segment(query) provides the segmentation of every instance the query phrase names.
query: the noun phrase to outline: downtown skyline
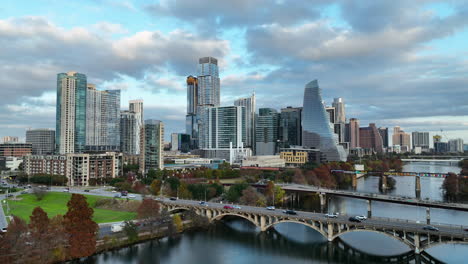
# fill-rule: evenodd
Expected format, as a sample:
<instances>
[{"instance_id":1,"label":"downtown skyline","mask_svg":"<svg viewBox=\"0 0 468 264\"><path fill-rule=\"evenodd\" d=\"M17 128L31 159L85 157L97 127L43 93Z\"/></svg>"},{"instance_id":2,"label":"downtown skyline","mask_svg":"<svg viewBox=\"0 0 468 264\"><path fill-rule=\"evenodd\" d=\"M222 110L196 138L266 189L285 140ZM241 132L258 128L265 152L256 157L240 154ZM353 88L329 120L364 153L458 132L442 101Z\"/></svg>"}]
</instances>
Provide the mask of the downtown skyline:
<instances>
[{"instance_id":1,"label":"downtown skyline","mask_svg":"<svg viewBox=\"0 0 468 264\"><path fill-rule=\"evenodd\" d=\"M73 17L67 17L58 11L63 7L72 7L78 4L53 1L37 1L43 3L53 3L52 7L32 3L26 8L16 8L23 1L8 3L0 10L0 39L5 42L5 52L0 56L4 70L0 76L3 84L0 120L0 136L23 136L27 128L55 128L55 77L58 72L77 71L85 74L98 89L122 89L121 110L125 109L130 99L145 99L145 117L163 120L167 134L185 132L186 98L186 76L197 74L197 60L207 55L219 59L221 106L228 106L241 97L248 97L254 90L257 98L257 108L274 107L278 110L287 106L301 106L304 84L318 78L327 105L331 105L333 98L342 97L346 104L346 116L360 119L361 127L371 123L387 127L401 126L406 132L425 131L440 135L440 128L450 138L462 138L468 142L468 111L466 92L468 80L464 74L468 68L467 53L460 47L468 40L466 7L460 0L448 4L418 1L385 7L385 3L376 3L370 6L355 6L350 2L326 4L320 1L312 8L304 2L285 2L270 5L265 13L254 19L245 19L257 1L235 3L245 12L230 11L223 3L208 5L211 11L219 16L215 22L197 13L190 21L182 15L190 8L196 8L188 2L175 5L164 2L147 5L140 1L85 1ZM363 25L358 16L367 17L374 12L383 16L371 16L375 23ZM285 3L293 7L292 15L277 13ZM352 15L343 15L344 8L352 8L357 11ZM318 34L320 38L308 39L310 34ZM384 14L399 21L382 19ZM135 20L117 18L125 13L125 18L139 18ZM284 45L289 38L295 45Z\"/></svg>"}]
</instances>

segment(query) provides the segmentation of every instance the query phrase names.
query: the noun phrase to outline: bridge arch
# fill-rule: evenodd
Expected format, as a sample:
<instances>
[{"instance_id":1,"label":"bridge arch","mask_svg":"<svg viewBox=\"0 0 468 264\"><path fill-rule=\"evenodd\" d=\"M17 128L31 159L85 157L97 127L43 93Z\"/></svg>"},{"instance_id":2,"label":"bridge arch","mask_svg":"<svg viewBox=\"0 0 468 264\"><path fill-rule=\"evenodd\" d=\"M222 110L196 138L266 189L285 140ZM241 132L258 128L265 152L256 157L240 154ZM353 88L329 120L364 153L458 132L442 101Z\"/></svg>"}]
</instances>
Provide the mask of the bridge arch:
<instances>
[{"instance_id":1,"label":"bridge arch","mask_svg":"<svg viewBox=\"0 0 468 264\"><path fill-rule=\"evenodd\" d=\"M385 232L377 230L371 229L365 229L351 228L353 229L345 230L335 234L331 237L331 241L347 233L356 232L371 232L375 233L382 234L395 240L399 241L403 243L410 248L408 249L410 250L414 250L415 246L408 240L406 240L398 236Z\"/></svg>"},{"instance_id":2,"label":"bridge arch","mask_svg":"<svg viewBox=\"0 0 468 264\"><path fill-rule=\"evenodd\" d=\"M169 209L168 208L168 213L171 214L181 211L189 211L190 209L186 207L177 207Z\"/></svg>"},{"instance_id":3,"label":"bridge arch","mask_svg":"<svg viewBox=\"0 0 468 264\"><path fill-rule=\"evenodd\" d=\"M210 220L211 222L214 221L220 220L226 216L236 216L247 220L256 226L259 227L259 224L252 218L245 215L240 214L231 212L233 213L224 213L217 215L211 219Z\"/></svg>"},{"instance_id":4,"label":"bridge arch","mask_svg":"<svg viewBox=\"0 0 468 264\"><path fill-rule=\"evenodd\" d=\"M313 229L314 230L318 232L325 238L327 238L327 235L324 230L319 230L321 229L309 223L296 220L288 219L283 219L285 220L280 220L272 223L268 225L266 225L262 231L265 231L273 227L278 224L285 223L294 223L303 225Z\"/></svg>"}]
</instances>

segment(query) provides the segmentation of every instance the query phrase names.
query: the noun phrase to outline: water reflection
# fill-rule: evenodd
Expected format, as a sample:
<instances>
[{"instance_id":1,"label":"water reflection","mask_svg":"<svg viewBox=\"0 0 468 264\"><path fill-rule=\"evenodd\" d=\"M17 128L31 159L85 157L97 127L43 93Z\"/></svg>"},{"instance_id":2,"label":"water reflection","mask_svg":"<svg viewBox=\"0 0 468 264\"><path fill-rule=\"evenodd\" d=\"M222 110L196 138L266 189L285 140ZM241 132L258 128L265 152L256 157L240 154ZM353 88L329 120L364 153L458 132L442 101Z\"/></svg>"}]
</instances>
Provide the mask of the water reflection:
<instances>
[{"instance_id":1,"label":"water reflection","mask_svg":"<svg viewBox=\"0 0 468 264\"><path fill-rule=\"evenodd\" d=\"M199 264L223 263L228 264L233 263L261 263L278 264L289 263L293 264L314 263L394 263L405 260L405 263L421 263L411 252L394 256L390 258L368 254L357 250L352 246L338 239L332 243L326 242L320 234L303 226L295 224L280 224L277 229L272 229L266 232L254 232L249 224L242 220L219 222L206 231L188 232L181 235L176 238L151 241L130 247L97 255L86 259L82 263L159 263L188 263ZM387 244L379 244L365 237L364 241L368 241L368 246L383 249ZM246 225L244 231L239 229L242 225ZM424 258L432 258L429 256L424 254ZM236 229L230 228L236 225Z\"/></svg>"}]
</instances>

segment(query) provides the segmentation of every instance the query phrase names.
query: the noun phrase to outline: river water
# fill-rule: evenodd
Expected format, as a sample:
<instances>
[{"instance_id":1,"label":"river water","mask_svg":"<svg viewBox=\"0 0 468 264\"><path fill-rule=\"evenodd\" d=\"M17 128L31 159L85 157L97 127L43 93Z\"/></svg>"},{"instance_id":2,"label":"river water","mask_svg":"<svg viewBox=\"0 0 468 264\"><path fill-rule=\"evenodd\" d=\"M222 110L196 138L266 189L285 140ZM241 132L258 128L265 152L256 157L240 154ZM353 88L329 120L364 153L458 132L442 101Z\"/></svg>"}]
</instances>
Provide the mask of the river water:
<instances>
[{"instance_id":1,"label":"river water","mask_svg":"<svg viewBox=\"0 0 468 264\"><path fill-rule=\"evenodd\" d=\"M407 246L396 240L377 233L365 232L353 232L342 235L339 239L329 243L317 232L299 224L286 223L277 225L273 230L262 233L251 224L246 221L233 218L225 220L214 225L207 231L187 232L175 238L147 242L130 247L100 254L84 260L85 263L107 263L111 264L130 263L191 263L195 264L236 263L274 264L278 263L383 263L387 262L386 256L404 255L413 258ZM387 217L421 221L426 221L426 208L386 203L372 202L372 216ZM447 263L468 263L468 245L447 244L430 248L426 251L429 256ZM360 214L367 215L367 203L363 200L347 198L331 197L328 207L331 212L338 212L349 215ZM446 223L468 226L468 213L441 209L431 209L431 222ZM444 200L440 188L443 178L421 178L421 197L436 200ZM404 171L415 172L459 172L459 168L455 166L436 164L410 163L404 166ZM414 197L414 177L402 176L396 178L396 188L391 193L403 196ZM357 191L378 193L378 177L367 177L358 179ZM350 247L355 250L354 254L342 248ZM409 263L419 263L416 259Z\"/></svg>"}]
</instances>

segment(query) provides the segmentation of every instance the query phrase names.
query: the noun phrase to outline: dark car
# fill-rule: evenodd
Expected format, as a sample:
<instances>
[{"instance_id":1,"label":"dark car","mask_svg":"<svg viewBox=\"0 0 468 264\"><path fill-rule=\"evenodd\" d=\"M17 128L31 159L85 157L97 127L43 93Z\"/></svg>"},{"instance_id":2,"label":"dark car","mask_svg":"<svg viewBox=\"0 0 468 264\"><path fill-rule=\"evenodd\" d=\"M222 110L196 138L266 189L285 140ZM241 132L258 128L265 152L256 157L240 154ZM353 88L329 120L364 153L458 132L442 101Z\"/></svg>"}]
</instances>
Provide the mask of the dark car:
<instances>
[{"instance_id":1,"label":"dark car","mask_svg":"<svg viewBox=\"0 0 468 264\"><path fill-rule=\"evenodd\" d=\"M361 221L361 220L355 217L350 217L349 220L351 222L355 222L360 223Z\"/></svg>"},{"instance_id":2,"label":"dark car","mask_svg":"<svg viewBox=\"0 0 468 264\"><path fill-rule=\"evenodd\" d=\"M234 207L229 205L226 205L222 208L227 209L234 209Z\"/></svg>"},{"instance_id":3,"label":"dark car","mask_svg":"<svg viewBox=\"0 0 468 264\"><path fill-rule=\"evenodd\" d=\"M91 192L89 191L91 190L88 189L84 190L84 192Z\"/></svg>"},{"instance_id":4,"label":"dark car","mask_svg":"<svg viewBox=\"0 0 468 264\"><path fill-rule=\"evenodd\" d=\"M439 231L439 229L433 226L429 225L426 226L425 227L424 225L423 230L434 231Z\"/></svg>"},{"instance_id":5,"label":"dark car","mask_svg":"<svg viewBox=\"0 0 468 264\"><path fill-rule=\"evenodd\" d=\"M169 199L173 201L176 201L178 199L175 197L170 197Z\"/></svg>"},{"instance_id":6,"label":"dark car","mask_svg":"<svg viewBox=\"0 0 468 264\"><path fill-rule=\"evenodd\" d=\"M293 210L284 210L283 213L291 215L297 215L297 213Z\"/></svg>"}]
</instances>

